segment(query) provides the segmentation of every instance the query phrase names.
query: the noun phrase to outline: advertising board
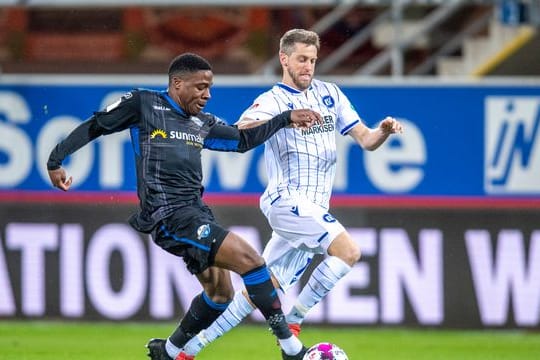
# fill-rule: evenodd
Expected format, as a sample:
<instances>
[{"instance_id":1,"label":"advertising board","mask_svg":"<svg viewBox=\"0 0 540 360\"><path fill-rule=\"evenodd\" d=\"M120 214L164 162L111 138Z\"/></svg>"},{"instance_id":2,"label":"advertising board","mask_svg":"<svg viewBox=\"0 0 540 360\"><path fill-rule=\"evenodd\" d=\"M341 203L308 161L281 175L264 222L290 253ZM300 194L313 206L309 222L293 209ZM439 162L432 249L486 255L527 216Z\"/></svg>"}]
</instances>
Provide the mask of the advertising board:
<instances>
[{"instance_id":1,"label":"advertising board","mask_svg":"<svg viewBox=\"0 0 540 360\"><path fill-rule=\"evenodd\" d=\"M406 128L403 136L394 136L374 152L362 151L350 137L338 136L338 165L333 193L344 195L382 195L492 197L540 197L540 120L540 85L470 85L405 84L387 85L342 86L366 125L373 127L388 114L398 118ZM157 78L154 84L120 83L114 84L86 83L76 78L64 83L0 83L0 191L41 191L51 189L44 165L52 147L95 111L103 108L134 87L162 89ZM128 131L106 136L80 150L66 162L65 166L74 177L76 190L84 191L131 192L135 190L133 156ZM212 193L261 193L266 183L262 146L245 154L203 152L206 191ZM218 78L206 110L233 124L244 109L249 107L255 96L272 85L221 85Z\"/></svg>"},{"instance_id":2,"label":"advertising board","mask_svg":"<svg viewBox=\"0 0 540 360\"><path fill-rule=\"evenodd\" d=\"M317 323L454 328L540 328L540 234L538 210L429 210L337 208L331 213L342 221L361 248L363 256L350 272L308 316L307 321ZM11 204L0 209L0 318L36 319L139 320L175 320L188 309L192 297L202 290L195 278L188 273L182 261L155 246L149 238L136 232L124 221L135 209L134 205L102 204L87 205L75 204L34 205ZM248 240L257 250L261 250L271 233L262 214L250 206L214 206L217 217L227 226ZM283 298L284 308L288 309L299 290L298 284ZM243 285L235 274L235 288ZM250 320L262 321L257 312Z\"/></svg>"}]
</instances>

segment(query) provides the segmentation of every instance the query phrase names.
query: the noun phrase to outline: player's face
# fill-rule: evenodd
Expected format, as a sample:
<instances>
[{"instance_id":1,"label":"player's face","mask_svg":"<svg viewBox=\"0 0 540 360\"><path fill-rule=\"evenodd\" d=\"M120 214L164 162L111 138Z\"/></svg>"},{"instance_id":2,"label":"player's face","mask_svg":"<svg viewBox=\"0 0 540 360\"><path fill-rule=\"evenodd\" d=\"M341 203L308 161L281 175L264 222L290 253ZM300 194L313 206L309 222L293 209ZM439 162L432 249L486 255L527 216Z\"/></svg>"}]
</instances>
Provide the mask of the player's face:
<instances>
[{"instance_id":1,"label":"player's face","mask_svg":"<svg viewBox=\"0 0 540 360\"><path fill-rule=\"evenodd\" d=\"M288 85L302 91L310 87L313 78L317 56L317 48L313 45L309 45L301 43L297 43L295 46L295 50L289 55L280 52L280 59L283 69L283 82Z\"/></svg>"},{"instance_id":2,"label":"player's face","mask_svg":"<svg viewBox=\"0 0 540 360\"><path fill-rule=\"evenodd\" d=\"M213 73L209 70L202 70L181 78L177 77L174 77L172 83L172 89L170 89L169 94L181 107L188 115L197 115L206 105L207 101L211 98L210 91L213 81Z\"/></svg>"}]
</instances>

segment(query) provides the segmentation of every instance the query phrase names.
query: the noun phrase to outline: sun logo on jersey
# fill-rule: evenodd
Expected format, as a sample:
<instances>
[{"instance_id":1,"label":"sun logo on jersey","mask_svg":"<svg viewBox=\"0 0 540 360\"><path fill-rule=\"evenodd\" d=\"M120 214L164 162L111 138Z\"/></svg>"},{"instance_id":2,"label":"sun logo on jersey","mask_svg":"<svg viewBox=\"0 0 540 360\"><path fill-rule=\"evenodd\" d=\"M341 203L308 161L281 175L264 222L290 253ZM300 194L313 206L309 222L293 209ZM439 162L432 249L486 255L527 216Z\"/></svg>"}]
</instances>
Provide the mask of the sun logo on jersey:
<instances>
[{"instance_id":1,"label":"sun logo on jersey","mask_svg":"<svg viewBox=\"0 0 540 360\"><path fill-rule=\"evenodd\" d=\"M153 139L157 137L157 136L161 136L164 139L168 138L167 137L167 135L164 130L160 129L156 129L151 133L150 138Z\"/></svg>"}]
</instances>

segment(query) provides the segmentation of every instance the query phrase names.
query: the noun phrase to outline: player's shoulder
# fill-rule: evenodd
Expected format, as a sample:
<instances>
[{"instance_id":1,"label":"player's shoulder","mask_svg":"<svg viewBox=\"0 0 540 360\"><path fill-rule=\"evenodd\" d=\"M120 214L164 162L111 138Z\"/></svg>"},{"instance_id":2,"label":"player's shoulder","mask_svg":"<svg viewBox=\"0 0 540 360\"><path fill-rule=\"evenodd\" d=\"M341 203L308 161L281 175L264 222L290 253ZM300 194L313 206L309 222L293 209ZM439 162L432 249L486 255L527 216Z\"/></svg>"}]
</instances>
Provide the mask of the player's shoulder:
<instances>
[{"instance_id":1,"label":"player's shoulder","mask_svg":"<svg viewBox=\"0 0 540 360\"><path fill-rule=\"evenodd\" d=\"M312 81L311 86L316 89L324 89L339 90L339 86L334 82L321 80L319 79L314 78Z\"/></svg>"},{"instance_id":2,"label":"player's shoulder","mask_svg":"<svg viewBox=\"0 0 540 360\"><path fill-rule=\"evenodd\" d=\"M276 96L276 93L280 87L276 84L261 93L257 96L257 99L261 98L274 97Z\"/></svg>"},{"instance_id":3,"label":"player's shoulder","mask_svg":"<svg viewBox=\"0 0 540 360\"><path fill-rule=\"evenodd\" d=\"M337 101L339 101L345 97L345 95L341 89L337 84L333 82L325 81L314 79L312 82L312 91L320 96L324 98L332 98Z\"/></svg>"},{"instance_id":4,"label":"player's shoulder","mask_svg":"<svg viewBox=\"0 0 540 360\"><path fill-rule=\"evenodd\" d=\"M151 90L138 88L134 88L126 92L121 96L121 100L124 102L136 102L140 100L142 98L149 95L151 92Z\"/></svg>"},{"instance_id":5,"label":"player's shoulder","mask_svg":"<svg viewBox=\"0 0 540 360\"><path fill-rule=\"evenodd\" d=\"M272 88L259 94L253 101L251 105L247 110L259 110L261 105L267 105L273 103L277 96L274 90L274 88Z\"/></svg>"},{"instance_id":6,"label":"player's shoulder","mask_svg":"<svg viewBox=\"0 0 540 360\"><path fill-rule=\"evenodd\" d=\"M123 93L119 98L115 98L113 102L109 103L101 112L106 113L120 107L122 108L135 107L139 104L140 100L139 92L135 89L131 90Z\"/></svg>"},{"instance_id":7,"label":"player's shoulder","mask_svg":"<svg viewBox=\"0 0 540 360\"><path fill-rule=\"evenodd\" d=\"M320 86L332 84L331 82L323 80L317 78L313 78L311 83L313 87L314 86Z\"/></svg>"},{"instance_id":8,"label":"player's shoulder","mask_svg":"<svg viewBox=\"0 0 540 360\"><path fill-rule=\"evenodd\" d=\"M228 125L228 123L224 120L213 114L208 112L201 112L195 116L197 118L201 121L209 126L222 125Z\"/></svg>"},{"instance_id":9,"label":"player's shoulder","mask_svg":"<svg viewBox=\"0 0 540 360\"><path fill-rule=\"evenodd\" d=\"M134 102L140 103L144 106L151 104L154 106L160 107L162 106L169 107L169 105L174 105L174 101L169 97L166 91L146 88L135 88L130 92L135 101Z\"/></svg>"},{"instance_id":10,"label":"player's shoulder","mask_svg":"<svg viewBox=\"0 0 540 360\"><path fill-rule=\"evenodd\" d=\"M131 93L135 96L145 97L149 97L162 96L163 92L158 90L146 88L135 88L131 90Z\"/></svg>"}]
</instances>

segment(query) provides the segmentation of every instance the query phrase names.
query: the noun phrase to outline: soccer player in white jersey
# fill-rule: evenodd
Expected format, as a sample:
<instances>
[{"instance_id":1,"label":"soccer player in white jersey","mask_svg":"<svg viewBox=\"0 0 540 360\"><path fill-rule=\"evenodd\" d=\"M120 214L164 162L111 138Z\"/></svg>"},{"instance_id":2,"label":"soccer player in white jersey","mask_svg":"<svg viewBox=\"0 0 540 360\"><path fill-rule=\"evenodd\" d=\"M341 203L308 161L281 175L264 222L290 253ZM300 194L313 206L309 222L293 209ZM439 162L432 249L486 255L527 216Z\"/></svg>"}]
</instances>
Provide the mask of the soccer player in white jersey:
<instances>
[{"instance_id":1,"label":"soccer player in white jersey","mask_svg":"<svg viewBox=\"0 0 540 360\"><path fill-rule=\"evenodd\" d=\"M391 134L403 132L402 125L392 117L387 117L374 129L367 128L345 94L335 84L318 80L313 78L320 42L317 33L301 29L294 29L285 33L280 41L279 57L283 72L282 81L255 99L252 105L242 115L237 125L241 128L255 127L287 109L310 108L322 114L323 123L306 130L292 127L282 129L266 141L264 152L269 183L260 200L260 207L273 230L272 236L263 253L272 275L275 286L285 292L296 282L315 254L325 254L324 260L315 268L286 317L292 332L299 334L301 324L308 311L319 302L352 267L360 258L360 249L343 226L328 212L336 165L336 131L341 135L349 135L365 150L376 150ZM228 309L208 328L189 341L184 348L185 358L189 359L218 337L238 324L255 309L242 291L238 291ZM283 359L290 359L283 352Z\"/></svg>"}]
</instances>

